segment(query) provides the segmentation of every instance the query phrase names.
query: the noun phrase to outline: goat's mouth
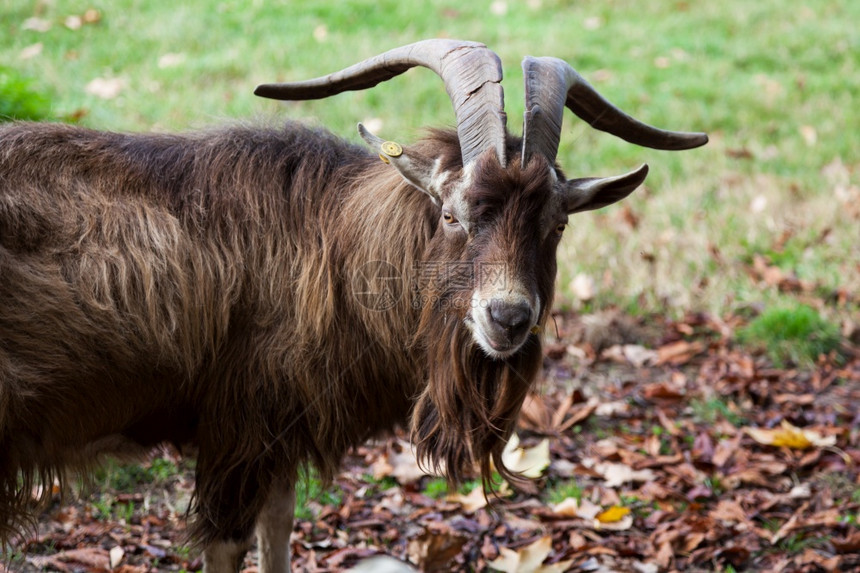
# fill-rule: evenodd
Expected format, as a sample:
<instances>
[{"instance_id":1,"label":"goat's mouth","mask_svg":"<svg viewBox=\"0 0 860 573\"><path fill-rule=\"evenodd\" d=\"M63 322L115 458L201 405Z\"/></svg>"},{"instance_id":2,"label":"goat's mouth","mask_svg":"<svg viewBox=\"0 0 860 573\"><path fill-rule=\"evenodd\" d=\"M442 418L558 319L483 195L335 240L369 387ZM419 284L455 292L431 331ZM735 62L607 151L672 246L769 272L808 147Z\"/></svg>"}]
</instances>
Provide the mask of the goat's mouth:
<instances>
[{"instance_id":1,"label":"goat's mouth","mask_svg":"<svg viewBox=\"0 0 860 573\"><path fill-rule=\"evenodd\" d=\"M474 321L468 320L467 324L470 328L474 339L477 344L487 356L494 359L501 360L508 358L515 354L523 345L528 337L528 335L524 336L519 340L505 340L501 341L492 339L479 328Z\"/></svg>"}]
</instances>

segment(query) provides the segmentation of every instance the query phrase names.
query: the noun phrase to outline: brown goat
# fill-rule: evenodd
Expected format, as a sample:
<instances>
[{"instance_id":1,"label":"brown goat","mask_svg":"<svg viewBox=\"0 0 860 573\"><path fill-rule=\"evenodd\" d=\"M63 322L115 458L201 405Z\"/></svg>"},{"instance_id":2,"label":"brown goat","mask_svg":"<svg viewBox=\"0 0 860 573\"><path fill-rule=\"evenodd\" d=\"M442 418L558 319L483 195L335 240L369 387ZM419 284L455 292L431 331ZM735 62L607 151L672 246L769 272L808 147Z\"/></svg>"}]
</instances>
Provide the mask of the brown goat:
<instances>
[{"instance_id":1,"label":"brown goat","mask_svg":"<svg viewBox=\"0 0 860 573\"><path fill-rule=\"evenodd\" d=\"M564 105L597 127L639 144L666 149L692 148L707 141L703 135L666 132L641 124L608 104L564 62L546 58L525 60L527 109L524 141L505 129L498 57L480 44L439 40L402 47L317 81L257 88L261 96L302 100L372 86L418 64L441 74L458 114L458 131L436 131L407 150L359 128L374 154L322 132L291 123L280 129L233 127L187 135L123 135L60 125L18 123L0 129L0 533L5 540L29 521L31 487L89 468L101 453L141 454L160 442L193 443L199 450L191 538L203 547L206 571L236 571L257 527L263 572L288 571L294 484L300 467L311 464L330 480L347 449L399 424L410 428L419 458L457 482L477 464L486 477L492 464L511 480L500 456L542 360L540 334L553 300L556 248L570 213L604 206L628 195L645 179L646 167L620 177L567 180L554 164Z\"/></svg>"}]
</instances>

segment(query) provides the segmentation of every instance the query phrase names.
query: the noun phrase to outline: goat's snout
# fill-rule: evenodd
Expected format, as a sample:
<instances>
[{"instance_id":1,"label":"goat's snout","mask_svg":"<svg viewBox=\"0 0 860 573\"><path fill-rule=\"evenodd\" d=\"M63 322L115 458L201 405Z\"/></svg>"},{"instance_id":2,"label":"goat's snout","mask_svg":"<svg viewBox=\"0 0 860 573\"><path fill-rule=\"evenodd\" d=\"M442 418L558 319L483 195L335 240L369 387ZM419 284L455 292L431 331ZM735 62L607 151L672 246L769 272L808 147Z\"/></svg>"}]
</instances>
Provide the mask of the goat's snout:
<instances>
[{"instance_id":1,"label":"goat's snout","mask_svg":"<svg viewBox=\"0 0 860 573\"><path fill-rule=\"evenodd\" d=\"M490 321L494 326L505 331L512 340L518 340L531 326L531 305L526 301L509 302L498 299L494 299L489 302L488 309Z\"/></svg>"},{"instance_id":2,"label":"goat's snout","mask_svg":"<svg viewBox=\"0 0 860 573\"><path fill-rule=\"evenodd\" d=\"M505 358L513 354L524 344L535 322L538 311L532 303L526 298L519 298L512 299L495 297L473 306L480 311L472 312L470 324L476 341L488 355L497 358Z\"/></svg>"}]
</instances>

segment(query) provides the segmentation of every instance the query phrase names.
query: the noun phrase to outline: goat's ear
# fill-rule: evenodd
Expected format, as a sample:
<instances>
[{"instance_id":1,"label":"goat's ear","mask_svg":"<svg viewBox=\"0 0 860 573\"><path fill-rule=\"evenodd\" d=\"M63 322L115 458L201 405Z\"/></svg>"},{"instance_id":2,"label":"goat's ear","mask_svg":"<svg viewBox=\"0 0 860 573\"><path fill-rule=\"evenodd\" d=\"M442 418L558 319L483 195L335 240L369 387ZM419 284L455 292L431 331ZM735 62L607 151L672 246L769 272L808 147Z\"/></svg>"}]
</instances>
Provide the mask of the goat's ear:
<instances>
[{"instance_id":1,"label":"goat's ear","mask_svg":"<svg viewBox=\"0 0 860 573\"><path fill-rule=\"evenodd\" d=\"M407 182L429 195L438 204L442 203L434 180L435 162L428 158L413 151L404 150L399 144L391 141L384 141L359 123L358 128L359 133L369 146L378 152L382 161L393 166Z\"/></svg>"},{"instance_id":2,"label":"goat's ear","mask_svg":"<svg viewBox=\"0 0 860 573\"><path fill-rule=\"evenodd\" d=\"M612 204L626 197L636 189L646 178L648 171L648 166L644 164L639 168L621 176L601 178L588 178L569 180L563 184L562 192L567 213L572 213L596 209Z\"/></svg>"}]
</instances>

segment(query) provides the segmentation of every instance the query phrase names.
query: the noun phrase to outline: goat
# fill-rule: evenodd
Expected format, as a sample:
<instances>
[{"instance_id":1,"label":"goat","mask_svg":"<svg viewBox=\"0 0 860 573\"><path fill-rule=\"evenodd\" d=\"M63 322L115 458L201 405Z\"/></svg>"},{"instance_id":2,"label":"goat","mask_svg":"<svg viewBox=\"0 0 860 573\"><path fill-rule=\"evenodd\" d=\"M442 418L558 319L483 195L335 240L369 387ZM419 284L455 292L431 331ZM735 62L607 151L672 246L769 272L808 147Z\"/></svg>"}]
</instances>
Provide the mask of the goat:
<instances>
[{"instance_id":1,"label":"goat","mask_svg":"<svg viewBox=\"0 0 860 573\"><path fill-rule=\"evenodd\" d=\"M442 77L457 115L457 130L436 130L407 148L358 127L374 154L321 131L290 123L281 129L235 126L182 135L108 133L64 125L17 123L0 129L0 531L5 541L32 520L31 493L36 483L66 482L68 471L88 471L101 454L139 455L161 442L194 443L199 451L189 536L202 547L206 572L237 571L256 528L264 573L288 571L296 473L310 463L329 481L348 449L399 424L409 429L420 461L458 482L477 466L485 478L493 465L506 479L517 480L500 458L524 398L539 372L542 356L540 335L553 301L557 248L570 214L604 206L626 197L646 178L647 166L618 177L567 179L555 162L565 106L595 127L640 145L677 151L705 144L705 134L662 131L637 121L608 103L562 59L525 57L526 113L522 139L507 131L499 57L480 43L431 40L397 48L328 76L299 83L260 85L255 94L275 99L313 99L373 86L418 65Z\"/></svg>"}]
</instances>

